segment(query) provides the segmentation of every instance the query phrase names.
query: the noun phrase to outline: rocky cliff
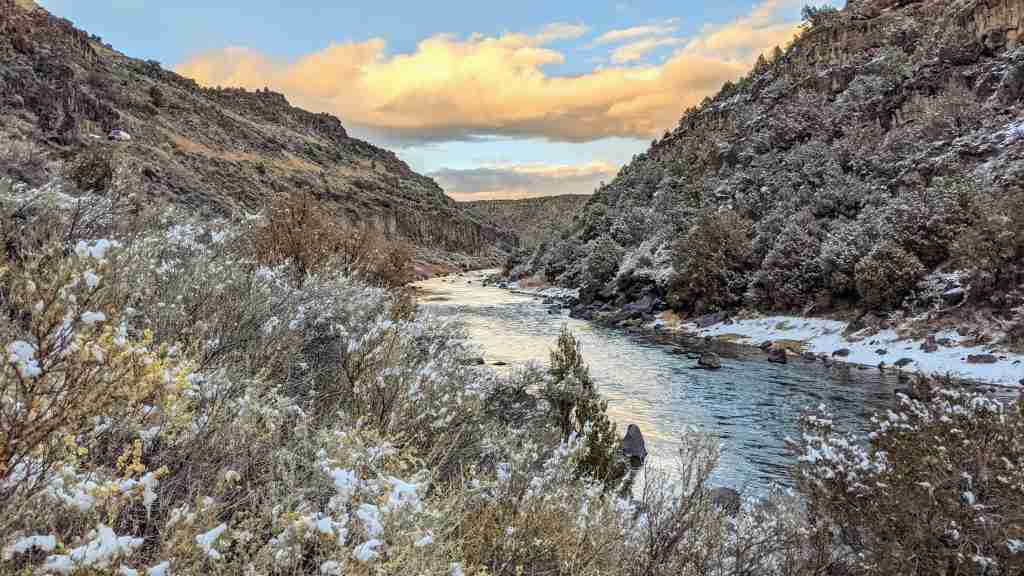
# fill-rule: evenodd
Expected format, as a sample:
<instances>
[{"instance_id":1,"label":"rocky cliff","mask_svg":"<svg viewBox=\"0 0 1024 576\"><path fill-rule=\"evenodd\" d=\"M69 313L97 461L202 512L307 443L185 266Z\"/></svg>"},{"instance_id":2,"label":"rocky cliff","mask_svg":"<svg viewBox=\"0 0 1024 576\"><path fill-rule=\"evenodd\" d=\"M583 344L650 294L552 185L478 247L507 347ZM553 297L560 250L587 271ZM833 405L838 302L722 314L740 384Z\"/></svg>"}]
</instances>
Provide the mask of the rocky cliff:
<instances>
[{"instance_id":1,"label":"rocky cliff","mask_svg":"<svg viewBox=\"0 0 1024 576\"><path fill-rule=\"evenodd\" d=\"M517 244L520 249L531 249L543 242L555 239L559 233L570 225L587 201L587 195L562 195L556 196L509 200L494 200L466 202L462 204L467 210L488 221L499 223L504 227L515 232L517 239Z\"/></svg>"},{"instance_id":2,"label":"rocky cliff","mask_svg":"<svg viewBox=\"0 0 1024 576\"><path fill-rule=\"evenodd\" d=\"M138 168L141 189L156 198L218 212L260 208L271 193L304 190L334 203L341 221L372 223L392 236L403 237L430 249L478 255L499 251L514 241L512 234L471 214L448 198L433 180L415 173L393 153L349 136L338 119L326 114L315 114L291 106L283 95L267 91L205 88L150 61L142 61L122 55L96 38L25 0L0 0L0 172L38 184L84 158L101 154ZM120 129L130 140L108 142L108 134Z\"/></svg>"},{"instance_id":3,"label":"rocky cliff","mask_svg":"<svg viewBox=\"0 0 1024 576\"><path fill-rule=\"evenodd\" d=\"M968 310L991 309L1000 321L1024 326L1024 109L1024 53L1020 33L1024 12L1023 0L856 0L842 10L812 9L798 39L762 58L746 77L726 84L719 94L683 114L679 124L626 165L611 183L597 191L561 242L534 253L531 270L563 284L584 288L582 315L644 301L643 314L667 307L691 314L748 307L801 312L851 310L899 314L958 305L960 296L943 302L942 293L965 294Z\"/></svg>"}]
</instances>

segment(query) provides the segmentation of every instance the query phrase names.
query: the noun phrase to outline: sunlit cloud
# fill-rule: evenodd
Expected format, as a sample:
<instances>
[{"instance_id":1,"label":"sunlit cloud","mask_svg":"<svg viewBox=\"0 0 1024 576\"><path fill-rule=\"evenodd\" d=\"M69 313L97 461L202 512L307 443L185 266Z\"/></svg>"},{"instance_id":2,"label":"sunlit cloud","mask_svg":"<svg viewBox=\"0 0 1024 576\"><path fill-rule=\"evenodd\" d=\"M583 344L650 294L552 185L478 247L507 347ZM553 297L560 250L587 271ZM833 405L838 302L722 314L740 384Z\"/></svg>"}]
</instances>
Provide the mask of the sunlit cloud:
<instances>
[{"instance_id":1,"label":"sunlit cloud","mask_svg":"<svg viewBox=\"0 0 1024 576\"><path fill-rule=\"evenodd\" d=\"M615 43L640 38L655 36L662 36L672 34L679 30L678 19L671 19L661 23L646 25L614 30L604 33L592 42L592 46Z\"/></svg>"},{"instance_id":2,"label":"sunlit cloud","mask_svg":"<svg viewBox=\"0 0 1024 576\"><path fill-rule=\"evenodd\" d=\"M647 54L656 49L661 47L682 45L686 43L683 39L671 37L663 38L647 38L626 44L615 49L611 55L611 61L616 64L623 64L640 60L644 58Z\"/></svg>"},{"instance_id":3,"label":"sunlit cloud","mask_svg":"<svg viewBox=\"0 0 1024 576\"><path fill-rule=\"evenodd\" d=\"M532 34L512 33L495 37L438 35L424 39L411 52L390 54L384 39L337 43L293 61L279 61L250 48L232 47L199 55L181 64L176 70L206 85L239 86L254 89L268 87L285 93L296 106L336 114L355 133L371 135L387 143L415 144L432 141L468 140L484 135L545 138L553 141L579 142L611 137L650 138L675 125L682 111L749 70L757 55L791 39L798 25L781 17L781 11L792 6L791 0L767 0L743 18L727 24L709 26L683 43L673 38L676 50L659 65L637 63L637 59L651 50L648 44L623 48L613 63L576 76L554 75L547 70L566 61L564 52L551 48L551 43L581 38L588 30L581 24L556 23ZM619 32L618 38L640 38Z\"/></svg>"},{"instance_id":4,"label":"sunlit cloud","mask_svg":"<svg viewBox=\"0 0 1024 576\"><path fill-rule=\"evenodd\" d=\"M446 191L448 195L459 201L509 199L566 194L589 194L603 181L611 181L617 170L615 166L601 162L578 165L541 164L499 165L468 169L442 169L430 174Z\"/></svg>"}]
</instances>

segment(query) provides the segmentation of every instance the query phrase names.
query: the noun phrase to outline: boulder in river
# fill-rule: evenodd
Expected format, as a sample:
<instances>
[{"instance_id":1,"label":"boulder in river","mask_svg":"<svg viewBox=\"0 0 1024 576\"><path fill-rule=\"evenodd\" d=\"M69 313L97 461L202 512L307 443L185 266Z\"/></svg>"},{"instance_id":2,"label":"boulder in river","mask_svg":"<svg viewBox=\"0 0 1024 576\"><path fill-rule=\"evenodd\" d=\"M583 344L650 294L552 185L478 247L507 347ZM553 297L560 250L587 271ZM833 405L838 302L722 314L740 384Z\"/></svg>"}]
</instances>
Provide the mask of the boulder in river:
<instances>
[{"instance_id":1,"label":"boulder in river","mask_svg":"<svg viewBox=\"0 0 1024 576\"><path fill-rule=\"evenodd\" d=\"M730 516L734 516L739 513L742 503L742 499L740 494L737 490L726 487L718 487L710 490L709 495L712 504Z\"/></svg>"},{"instance_id":2,"label":"boulder in river","mask_svg":"<svg viewBox=\"0 0 1024 576\"><path fill-rule=\"evenodd\" d=\"M835 350L832 354L833 357L840 357L844 358L849 356L851 354L851 350L846 348Z\"/></svg>"},{"instance_id":3,"label":"boulder in river","mask_svg":"<svg viewBox=\"0 0 1024 576\"><path fill-rule=\"evenodd\" d=\"M634 424L630 424L627 428L626 434L622 442L622 454L629 460L630 464L633 468L638 468L643 465L648 453L646 449L644 439L639 427Z\"/></svg>"},{"instance_id":4,"label":"boulder in river","mask_svg":"<svg viewBox=\"0 0 1024 576\"><path fill-rule=\"evenodd\" d=\"M481 357L474 357L472 358L467 358L462 361L462 364L467 366L480 365L485 365L485 360Z\"/></svg>"},{"instance_id":5,"label":"boulder in river","mask_svg":"<svg viewBox=\"0 0 1024 576\"><path fill-rule=\"evenodd\" d=\"M888 354L888 351L884 349L876 349L875 352L878 355L883 356Z\"/></svg>"},{"instance_id":6,"label":"boulder in river","mask_svg":"<svg viewBox=\"0 0 1024 576\"><path fill-rule=\"evenodd\" d=\"M920 348L923 352L928 353L935 353L938 349L938 344L934 335L929 335L926 339L921 345Z\"/></svg>"},{"instance_id":7,"label":"boulder in river","mask_svg":"<svg viewBox=\"0 0 1024 576\"><path fill-rule=\"evenodd\" d=\"M768 360L770 362L782 364L787 364L787 355L785 349L773 347L767 350Z\"/></svg>"},{"instance_id":8,"label":"boulder in river","mask_svg":"<svg viewBox=\"0 0 1024 576\"><path fill-rule=\"evenodd\" d=\"M699 368L711 370L716 370L721 368L721 362L719 356L713 352L703 352L698 359L697 367Z\"/></svg>"},{"instance_id":9,"label":"boulder in river","mask_svg":"<svg viewBox=\"0 0 1024 576\"><path fill-rule=\"evenodd\" d=\"M968 355L967 359L967 363L972 364L993 364L999 361L996 356L989 354L979 354L977 355Z\"/></svg>"},{"instance_id":10,"label":"boulder in river","mask_svg":"<svg viewBox=\"0 0 1024 576\"><path fill-rule=\"evenodd\" d=\"M945 291L942 295L942 298L945 304L949 306L954 306L961 303L965 299L966 293L964 289L959 287L956 287Z\"/></svg>"},{"instance_id":11,"label":"boulder in river","mask_svg":"<svg viewBox=\"0 0 1024 576\"><path fill-rule=\"evenodd\" d=\"M914 360L909 358L902 358L897 360L894 365L898 368L902 368L914 362Z\"/></svg>"},{"instance_id":12,"label":"boulder in river","mask_svg":"<svg viewBox=\"0 0 1024 576\"><path fill-rule=\"evenodd\" d=\"M767 351L772 348L773 344L774 343L770 340L766 340L759 345L759 348L763 351Z\"/></svg>"}]
</instances>

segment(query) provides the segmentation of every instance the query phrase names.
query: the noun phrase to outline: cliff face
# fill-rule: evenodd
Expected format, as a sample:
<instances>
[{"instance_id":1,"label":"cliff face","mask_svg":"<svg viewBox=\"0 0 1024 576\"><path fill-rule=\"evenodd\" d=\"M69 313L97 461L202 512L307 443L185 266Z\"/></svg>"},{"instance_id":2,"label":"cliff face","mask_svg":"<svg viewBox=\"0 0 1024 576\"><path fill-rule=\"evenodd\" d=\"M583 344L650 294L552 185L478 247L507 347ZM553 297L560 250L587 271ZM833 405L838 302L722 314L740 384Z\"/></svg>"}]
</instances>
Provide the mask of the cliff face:
<instances>
[{"instance_id":1,"label":"cliff face","mask_svg":"<svg viewBox=\"0 0 1024 576\"><path fill-rule=\"evenodd\" d=\"M271 193L304 190L335 203L340 220L374 224L387 232L429 248L468 254L487 254L513 243L512 234L465 211L444 194L434 181L414 172L392 152L350 137L337 118L291 107L283 95L267 91L208 89L150 62L125 57L97 39L24 0L0 0L0 140L8 143L2 170L23 179L38 180L54 176L55 166L73 164L84 155L104 151L140 168L143 191L155 197L220 213L238 208L259 209ZM112 130L127 132L131 141L108 142ZM32 160L27 167L18 158Z\"/></svg>"},{"instance_id":2,"label":"cliff face","mask_svg":"<svg viewBox=\"0 0 1024 576\"><path fill-rule=\"evenodd\" d=\"M561 195L557 196L510 200L497 200L466 202L462 204L467 210L488 221L497 223L516 233L517 245L520 249L531 249L543 242L556 239L558 234L569 226L585 204L588 198L584 195Z\"/></svg>"},{"instance_id":3,"label":"cliff face","mask_svg":"<svg viewBox=\"0 0 1024 576\"><path fill-rule=\"evenodd\" d=\"M596 192L560 243L536 252L530 261L535 271L566 285L584 287L583 298L591 308L641 301L693 312L749 306L770 309L825 310L848 306L886 311L904 302L933 303L936 290L965 288L973 305L993 306L1007 314L1024 304L1024 234L995 232L1024 227L1024 106L1024 48L1021 44L1024 0L852 0L844 10L818 12L793 43L762 59L749 74L682 116L679 125L626 165L612 182Z\"/></svg>"}]
</instances>

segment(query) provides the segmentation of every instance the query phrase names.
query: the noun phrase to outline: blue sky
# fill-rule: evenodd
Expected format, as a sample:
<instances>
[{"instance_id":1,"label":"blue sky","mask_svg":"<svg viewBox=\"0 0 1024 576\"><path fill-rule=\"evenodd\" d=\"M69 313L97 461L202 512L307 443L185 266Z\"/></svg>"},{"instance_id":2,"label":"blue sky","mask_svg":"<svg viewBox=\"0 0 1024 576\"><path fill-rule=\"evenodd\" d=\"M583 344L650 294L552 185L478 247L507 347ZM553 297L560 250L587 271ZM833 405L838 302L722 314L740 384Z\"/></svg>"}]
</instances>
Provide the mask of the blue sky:
<instances>
[{"instance_id":1,"label":"blue sky","mask_svg":"<svg viewBox=\"0 0 1024 576\"><path fill-rule=\"evenodd\" d=\"M681 112L748 68L758 54L792 38L801 3L791 0L689 2L647 1L598 2L573 0L495 3L474 1L394 2L291 0L206 1L94 0L39 0L41 5L134 57L155 60L209 85L266 86L285 93L293 104L338 115L354 135L391 148L416 169L432 175L457 199L588 192L677 121Z\"/></svg>"}]
</instances>

